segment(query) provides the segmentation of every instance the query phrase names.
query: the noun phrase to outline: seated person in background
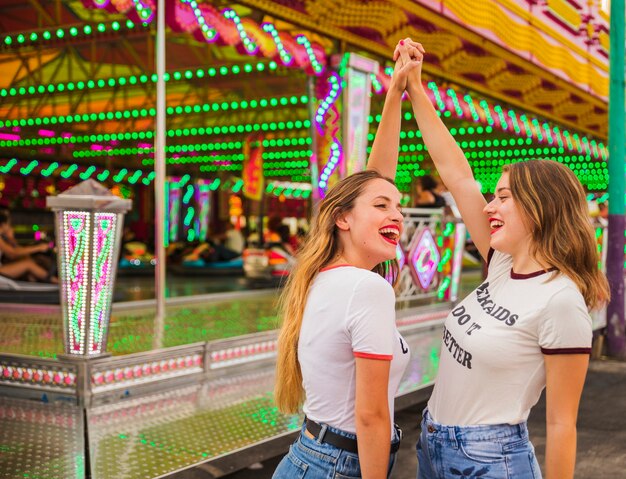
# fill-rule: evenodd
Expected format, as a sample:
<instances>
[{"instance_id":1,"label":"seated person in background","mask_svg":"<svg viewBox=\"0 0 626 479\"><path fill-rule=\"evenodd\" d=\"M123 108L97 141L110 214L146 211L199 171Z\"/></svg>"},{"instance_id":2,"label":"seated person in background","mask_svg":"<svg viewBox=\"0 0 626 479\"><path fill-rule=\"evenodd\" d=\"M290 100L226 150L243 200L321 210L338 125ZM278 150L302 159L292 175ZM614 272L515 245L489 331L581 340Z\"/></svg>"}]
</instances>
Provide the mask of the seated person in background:
<instances>
[{"instance_id":1,"label":"seated person in background","mask_svg":"<svg viewBox=\"0 0 626 479\"><path fill-rule=\"evenodd\" d=\"M11 228L9 216L6 212L0 212L0 275L16 280L25 279L29 281L36 281L58 283L58 279L39 265L31 258L27 255L46 252L51 249L51 245L47 244L41 244L23 247L16 244L10 240L11 234ZM13 262L8 264L2 264L2 256L10 258L20 258ZM5 235L9 240L5 239Z\"/></svg>"},{"instance_id":2,"label":"seated person in background","mask_svg":"<svg viewBox=\"0 0 626 479\"><path fill-rule=\"evenodd\" d=\"M241 255L245 246L245 240L242 232L229 222L226 227L226 231L224 234L224 239L223 246L228 249L234 252L238 255Z\"/></svg>"},{"instance_id":3,"label":"seated person in background","mask_svg":"<svg viewBox=\"0 0 626 479\"><path fill-rule=\"evenodd\" d=\"M267 224L267 228L264 232L264 239L265 243L281 243L281 238L279 230L282 224L282 218L278 216L269 217Z\"/></svg>"},{"instance_id":4,"label":"seated person in background","mask_svg":"<svg viewBox=\"0 0 626 479\"><path fill-rule=\"evenodd\" d=\"M430 208L446 207L446 202L444 198L436 192L437 186L437 182L429 175L423 175L425 176L418 177L416 190L417 196L415 207Z\"/></svg>"},{"instance_id":5,"label":"seated person in background","mask_svg":"<svg viewBox=\"0 0 626 479\"><path fill-rule=\"evenodd\" d=\"M228 222L218 227L218 231L214 234L213 238L214 242L213 247L216 252L219 261L229 261L242 255L245 244L245 240L240 230L236 229L232 223Z\"/></svg>"},{"instance_id":6,"label":"seated person in background","mask_svg":"<svg viewBox=\"0 0 626 479\"><path fill-rule=\"evenodd\" d=\"M218 257L212 243L209 239L207 242L201 242L196 244L192 251L184 255L182 261L185 262L193 262L197 261L202 260L207 263L210 262L218 261Z\"/></svg>"},{"instance_id":7,"label":"seated person in background","mask_svg":"<svg viewBox=\"0 0 626 479\"><path fill-rule=\"evenodd\" d=\"M296 251L290 231L289 226L284 224L281 224L278 229L278 233L281 239L280 244L281 248L283 249L292 256L294 256Z\"/></svg>"},{"instance_id":8,"label":"seated person in background","mask_svg":"<svg viewBox=\"0 0 626 479\"><path fill-rule=\"evenodd\" d=\"M237 247L241 247L241 251L236 251L221 243L227 239L227 232L224 233L218 233L211 238L207 238L206 241L197 243L193 250L183 256L183 262L195 262L201 260L207 263L230 261L240 256L243 250L243 245L234 245Z\"/></svg>"}]
</instances>

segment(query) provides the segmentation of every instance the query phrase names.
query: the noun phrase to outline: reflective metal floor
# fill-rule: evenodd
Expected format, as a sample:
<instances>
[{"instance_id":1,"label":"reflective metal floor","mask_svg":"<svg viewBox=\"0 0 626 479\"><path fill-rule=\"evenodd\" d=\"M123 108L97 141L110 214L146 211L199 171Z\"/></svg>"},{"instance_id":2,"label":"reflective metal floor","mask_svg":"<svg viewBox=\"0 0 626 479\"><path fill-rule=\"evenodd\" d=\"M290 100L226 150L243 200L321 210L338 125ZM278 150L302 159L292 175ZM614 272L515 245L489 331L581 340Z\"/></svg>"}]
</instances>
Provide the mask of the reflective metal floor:
<instances>
[{"instance_id":1,"label":"reflective metal floor","mask_svg":"<svg viewBox=\"0 0 626 479\"><path fill-rule=\"evenodd\" d=\"M256 291L173 299L168 302L163 334L158 336L163 338L162 348L226 338L270 330L278 328L275 305L277 290ZM21 354L49 358L63 352L63 330L59 306L22 306L13 308L9 305L3 305L0 314L0 351L4 353ZM153 342L156 332L155 315L154 304L150 301L114 304L108 342L108 351L114 355L123 355L155 349Z\"/></svg>"},{"instance_id":2,"label":"reflective metal floor","mask_svg":"<svg viewBox=\"0 0 626 479\"><path fill-rule=\"evenodd\" d=\"M0 478L65 479L81 479L85 478L84 426L83 413L80 408L62 403L54 405L0 397Z\"/></svg>"},{"instance_id":3,"label":"reflective metal floor","mask_svg":"<svg viewBox=\"0 0 626 479\"><path fill-rule=\"evenodd\" d=\"M271 398L274 362L268 361L246 369L197 385L94 408L88 411L88 427L91 470L93 479L128 479L153 478L206 461L296 429L300 426L301 417L281 415L274 406ZM83 453L83 429L79 409L63 405L31 403L3 398L0 403L0 478L83 478L85 469ZM437 368L441 334L440 325L428 327L418 325L402 332L412 350L412 359L400 388L400 393L407 393L433 381Z\"/></svg>"}]
</instances>

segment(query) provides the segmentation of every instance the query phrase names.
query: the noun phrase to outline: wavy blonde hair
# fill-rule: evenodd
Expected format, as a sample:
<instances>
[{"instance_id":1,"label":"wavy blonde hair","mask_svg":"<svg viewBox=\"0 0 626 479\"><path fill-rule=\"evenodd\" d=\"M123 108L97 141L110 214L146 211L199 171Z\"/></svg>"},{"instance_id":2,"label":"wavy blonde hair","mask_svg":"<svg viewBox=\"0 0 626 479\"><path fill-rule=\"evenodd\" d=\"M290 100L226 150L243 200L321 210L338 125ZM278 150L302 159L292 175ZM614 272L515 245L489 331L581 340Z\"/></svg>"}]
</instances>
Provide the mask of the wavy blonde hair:
<instances>
[{"instance_id":1,"label":"wavy blonde hair","mask_svg":"<svg viewBox=\"0 0 626 479\"><path fill-rule=\"evenodd\" d=\"M535 259L539 256L568 277L576 284L589 308L596 307L609 300L610 294L607 278L598 268L598 257L594 231L590 221L587 203L582 185L572 171L563 164L548 160L532 160L504 166L503 172L509 174L509 180L512 196L519 205L531 227L532 242L530 253Z\"/></svg>"},{"instance_id":2,"label":"wavy blonde hair","mask_svg":"<svg viewBox=\"0 0 626 479\"><path fill-rule=\"evenodd\" d=\"M370 181L377 179L383 179L395 185L392 180L373 170L368 170L353 174L337 183L320 203L318 214L314 217L310 231L305 242L297 254L297 264L289 276L279 301L279 315L283 321L278 339L278 348L274 397L279 410L285 413L296 413L303 402L305 394L302 385L302 376L297 354L298 343L303 316L310 287L315 277L320 270L332 262L341 252L338 231L335 223L339 217L353 209L356 201ZM377 265L373 271L394 281L398 275L396 259Z\"/></svg>"}]
</instances>

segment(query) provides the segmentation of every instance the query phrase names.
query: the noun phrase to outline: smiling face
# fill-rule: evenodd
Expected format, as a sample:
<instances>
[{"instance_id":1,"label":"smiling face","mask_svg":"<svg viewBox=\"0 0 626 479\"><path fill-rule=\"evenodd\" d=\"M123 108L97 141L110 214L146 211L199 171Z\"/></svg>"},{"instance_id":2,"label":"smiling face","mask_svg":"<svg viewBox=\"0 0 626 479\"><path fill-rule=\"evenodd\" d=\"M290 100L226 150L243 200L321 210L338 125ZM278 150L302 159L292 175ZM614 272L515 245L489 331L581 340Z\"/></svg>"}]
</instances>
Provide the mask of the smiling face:
<instances>
[{"instance_id":1,"label":"smiling face","mask_svg":"<svg viewBox=\"0 0 626 479\"><path fill-rule=\"evenodd\" d=\"M527 252L531 241L531 232L529 226L524 220L523 214L521 210L512 195L509 182L509 173L504 173L498 182L493 200L486 205L483 212L488 216L491 228L491 237L490 246L494 249L513 256L522 252Z\"/></svg>"},{"instance_id":2,"label":"smiling face","mask_svg":"<svg viewBox=\"0 0 626 479\"><path fill-rule=\"evenodd\" d=\"M384 179L374 179L369 181L356 201L353 208L338 219L336 223L339 230L343 256L350 264L372 270L379 263L395 258L397 245L403 228L403 218L400 206L400 194L394 185Z\"/></svg>"}]
</instances>

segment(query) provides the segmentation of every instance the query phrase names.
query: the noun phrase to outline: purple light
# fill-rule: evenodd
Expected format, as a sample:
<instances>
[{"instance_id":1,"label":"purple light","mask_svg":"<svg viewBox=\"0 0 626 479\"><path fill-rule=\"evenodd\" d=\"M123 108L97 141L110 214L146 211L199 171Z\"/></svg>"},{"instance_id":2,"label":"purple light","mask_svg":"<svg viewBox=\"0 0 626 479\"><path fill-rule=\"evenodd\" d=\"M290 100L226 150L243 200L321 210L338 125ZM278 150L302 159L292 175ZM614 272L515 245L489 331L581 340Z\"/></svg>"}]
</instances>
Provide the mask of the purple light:
<instances>
[{"instance_id":1,"label":"purple light","mask_svg":"<svg viewBox=\"0 0 626 479\"><path fill-rule=\"evenodd\" d=\"M40 129L38 132L40 136L49 137L54 137L56 133L53 131L52 130Z\"/></svg>"},{"instance_id":2,"label":"purple light","mask_svg":"<svg viewBox=\"0 0 626 479\"><path fill-rule=\"evenodd\" d=\"M90 148L95 151L99 151L104 149L102 145L94 144L92 144Z\"/></svg>"},{"instance_id":3,"label":"purple light","mask_svg":"<svg viewBox=\"0 0 626 479\"><path fill-rule=\"evenodd\" d=\"M69 138L73 137L73 134L68 132L63 132L62 134L61 132L61 137L64 138Z\"/></svg>"},{"instance_id":4,"label":"purple light","mask_svg":"<svg viewBox=\"0 0 626 479\"><path fill-rule=\"evenodd\" d=\"M18 141L22 138L18 135L6 133L0 133L0 140L14 141Z\"/></svg>"},{"instance_id":5,"label":"purple light","mask_svg":"<svg viewBox=\"0 0 626 479\"><path fill-rule=\"evenodd\" d=\"M139 142L138 144L138 148L140 148L147 149L152 148L153 145L151 143Z\"/></svg>"},{"instance_id":6,"label":"purple light","mask_svg":"<svg viewBox=\"0 0 626 479\"><path fill-rule=\"evenodd\" d=\"M429 229L425 228L421 233L418 240L414 244L413 248L409 253L409 261L412 273L417 279L423 290L427 290L431 285L441 258L440 254L437 248L436 243Z\"/></svg>"}]
</instances>

